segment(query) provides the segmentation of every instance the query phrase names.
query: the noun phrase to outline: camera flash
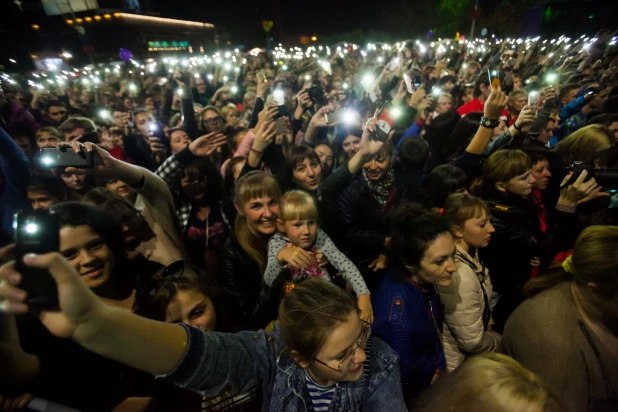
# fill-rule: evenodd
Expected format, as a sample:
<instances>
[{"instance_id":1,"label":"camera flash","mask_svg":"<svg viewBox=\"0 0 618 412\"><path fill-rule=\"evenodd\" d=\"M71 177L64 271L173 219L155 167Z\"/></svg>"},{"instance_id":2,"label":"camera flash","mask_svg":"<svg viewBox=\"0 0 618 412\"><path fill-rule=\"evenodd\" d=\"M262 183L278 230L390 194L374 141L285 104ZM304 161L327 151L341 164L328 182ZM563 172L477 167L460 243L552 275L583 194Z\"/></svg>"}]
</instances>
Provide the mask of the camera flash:
<instances>
[{"instance_id":1,"label":"camera flash","mask_svg":"<svg viewBox=\"0 0 618 412\"><path fill-rule=\"evenodd\" d=\"M33 234L37 232L38 230L38 225L34 223L28 223L25 227L25 231L29 234Z\"/></svg>"},{"instance_id":2,"label":"camera flash","mask_svg":"<svg viewBox=\"0 0 618 412\"><path fill-rule=\"evenodd\" d=\"M45 156L41 158L41 162L45 165L49 165L53 164L53 159L49 156Z\"/></svg>"},{"instance_id":3,"label":"camera flash","mask_svg":"<svg viewBox=\"0 0 618 412\"><path fill-rule=\"evenodd\" d=\"M393 107L390 111L390 116L394 119L398 118L402 113L401 109L398 107Z\"/></svg>"},{"instance_id":4,"label":"camera flash","mask_svg":"<svg viewBox=\"0 0 618 412\"><path fill-rule=\"evenodd\" d=\"M358 113L353 110L349 109L348 109L343 112L342 117L343 122L347 124L352 124L356 122L359 117L360 117Z\"/></svg>"},{"instance_id":5,"label":"camera flash","mask_svg":"<svg viewBox=\"0 0 618 412\"><path fill-rule=\"evenodd\" d=\"M234 95L235 94L238 92L238 87L234 86L232 88L231 86L231 91Z\"/></svg>"},{"instance_id":6,"label":"camera flash","mask_svg":"<svg viewBox=\"0 0 618 412\"><path fill-rule=\"evenodd\" d=\"M273 98L274 100L279 106L284 105L284 91L280 89L278 89L273 92Z\"/></svg>"}]
</instances>

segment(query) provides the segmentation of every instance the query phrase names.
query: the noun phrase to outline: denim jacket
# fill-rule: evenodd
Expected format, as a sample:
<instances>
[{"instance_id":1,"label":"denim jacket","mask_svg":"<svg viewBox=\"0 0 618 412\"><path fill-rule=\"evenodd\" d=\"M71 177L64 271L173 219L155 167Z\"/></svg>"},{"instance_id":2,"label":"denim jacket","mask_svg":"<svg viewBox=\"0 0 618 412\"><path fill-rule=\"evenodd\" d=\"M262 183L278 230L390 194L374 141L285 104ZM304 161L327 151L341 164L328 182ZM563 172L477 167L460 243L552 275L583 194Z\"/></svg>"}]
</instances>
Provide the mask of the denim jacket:
<instances>
[{"instance_id":1,"label":"denim jacket","mask_svg":"<svg viewBox=\"0 0 618 412\"><path fill-rule=\"evenodd\" d=\"M180 387L189 389L208 397L217 395L225 391L233 395L245 392L260 384L263 392L262 411L303 411L312 410L306 385L304 371L286 353L283 341L279 333L277 324L272 334L264 331L252 332L246 331L235 334L228 334L213 332L205 332L184 325L188 335L188 345L182 360L173 371L160 377L171 381ZM338 412L365 411L387 411L392 412L407 411L402 394L399 372L398 356L387 344L375 337L370 339L371 345L368 364L364 366L367 373L356 382L339 382L329 410Z\"/></svg>"}]
</instances>

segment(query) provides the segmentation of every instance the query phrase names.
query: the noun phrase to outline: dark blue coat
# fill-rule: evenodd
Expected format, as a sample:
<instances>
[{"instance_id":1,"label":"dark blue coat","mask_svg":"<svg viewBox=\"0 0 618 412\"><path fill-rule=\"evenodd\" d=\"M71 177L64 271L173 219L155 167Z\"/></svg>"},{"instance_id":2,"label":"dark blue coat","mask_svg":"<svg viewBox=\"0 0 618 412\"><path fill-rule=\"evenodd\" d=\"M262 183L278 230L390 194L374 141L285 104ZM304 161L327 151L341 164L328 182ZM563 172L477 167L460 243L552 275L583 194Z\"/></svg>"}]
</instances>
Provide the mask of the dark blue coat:
<instances>
[{"instance_id":1,"label":"dark blue coat","mask_svg":"<svg viewBox=\"0 0 618 412\"><path fill-rule=\"evenodd\" d=\"M379 284L377 291L373 294L372 299L374 314L373 332L395 350L400 357L400 365L403 384L406 395L414 397L425 388L429 386L436 370L446 371L446 363L438 328L442 323L442 316L440 308L439 296L433 286L428 286L426 291L419 285L412 282L399 269L389 269Z\"/></svg>"}]
</instances>

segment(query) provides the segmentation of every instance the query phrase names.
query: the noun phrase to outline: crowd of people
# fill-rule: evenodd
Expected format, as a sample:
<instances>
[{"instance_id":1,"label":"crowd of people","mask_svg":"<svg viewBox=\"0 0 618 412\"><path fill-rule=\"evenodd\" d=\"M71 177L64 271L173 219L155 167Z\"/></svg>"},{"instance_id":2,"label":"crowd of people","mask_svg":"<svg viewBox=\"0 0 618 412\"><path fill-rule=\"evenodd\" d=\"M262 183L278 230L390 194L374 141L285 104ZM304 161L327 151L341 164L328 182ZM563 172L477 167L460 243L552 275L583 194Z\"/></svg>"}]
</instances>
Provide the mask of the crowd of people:
<instances>
[{"instance_id":1,"label":"crowd of people","mask_svg":"<svg viewBox=\"0 0 618 412\"><path fill-rule=\"evenodd\" d=\"M612 36L606 30L587 40L452 41L430 49L413 42L364 50L352 45L285 56L283 51L220 52L211 59L163 59L65 73L39 73L34 77L65 80L21 87L20 76L4 76L0 96L0 221L0 404L4 410L19 410L44 404L68 411L361 411L471 411L618 411L618 49ZM46 210L60 223L58 252L25 256L23 264L49 271L57 285L58 307L33 310L15 262L13 216L17 211ZM42 150L55 147L93 159L87 167L56 167L43 159Z\"/></svg>"}]
</instances>

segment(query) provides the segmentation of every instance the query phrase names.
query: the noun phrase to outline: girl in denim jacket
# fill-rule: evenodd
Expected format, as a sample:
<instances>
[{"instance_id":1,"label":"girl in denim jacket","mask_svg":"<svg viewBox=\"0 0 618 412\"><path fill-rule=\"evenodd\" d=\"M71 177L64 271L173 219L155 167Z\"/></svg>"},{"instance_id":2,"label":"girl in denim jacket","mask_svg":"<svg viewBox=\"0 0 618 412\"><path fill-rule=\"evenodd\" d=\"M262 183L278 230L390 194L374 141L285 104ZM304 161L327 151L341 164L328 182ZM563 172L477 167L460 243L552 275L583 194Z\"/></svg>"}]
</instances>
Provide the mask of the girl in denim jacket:
<instances>
[{"instance_id":1,"label":"girl in denim jacket","mask_svg":"<svg viewBox=\"0 0 618 412\"><path fill-rule=\"evenodd\" d=\"M184 325L158 322L107 305L96 297L66 259L57 252L43 255L29 255L24 260L27 265L49 270L58 285L59 309L38 311L42 323L56 336L70 338L91 351L168 380L183 388L195 391L204 396L215 395L227 391L232 397L259 385L263 393L262 411L406 411L402 393L397 354L381 340L371 336L370 326L361 321L355 299L339 287L320 279L309 279L299 284L284 298L280 308L280 321L271 334L264 331L229 334L204 331ZM14 262L0 267L0 310L9 313L24 313L28 311L25 292L18 288L22 276L14 269Z\"/></svg>"}]
</instances>

